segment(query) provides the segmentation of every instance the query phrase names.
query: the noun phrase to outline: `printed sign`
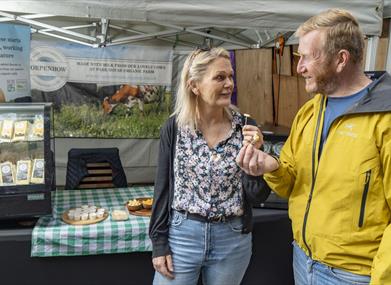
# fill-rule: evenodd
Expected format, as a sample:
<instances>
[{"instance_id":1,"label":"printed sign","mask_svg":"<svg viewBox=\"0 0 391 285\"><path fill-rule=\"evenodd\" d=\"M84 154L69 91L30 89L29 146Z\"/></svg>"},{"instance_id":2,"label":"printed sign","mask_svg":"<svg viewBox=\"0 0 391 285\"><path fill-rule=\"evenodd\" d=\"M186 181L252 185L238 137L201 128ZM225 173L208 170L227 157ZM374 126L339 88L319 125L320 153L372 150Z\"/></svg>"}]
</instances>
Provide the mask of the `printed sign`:
<instances>
[{"instance_id":1,"label":"printed sign","mask_svg":"<svg viewBox=\"0 0 391 285\"><path fill-rule=\"evenodd\" d=\"M48 92L57 90L66 84L66 82L87 83L93 83L103 85L125 84L144 85L171 85L172 63L172 51L169 49L141 47L135 46L117 46L102 48L94 48L68 43L46 46L41 42L33 42L31 54L31 76L32 88Z\"/></svg>"},{"instance_id":2,"label":"printed sign","mask_svg":"<svg viewBox=\"0 0 391 285\"><path fill-rule=\"evenodd\" d=\"M0 26L0 103L12 101L20 97L30 97L30 76L29 72L30 68L30 27L19 25L5 24L1 23Z\"/></svg>"},{"instance_id":3,"label":"printed sign","mask_svg":"<svg viewBox=\"0 0 391 285\"><path fill-rule=\"evenodd\" d=\"M101 48L93 48L72 43L51 43L33 40L31 54L31 68L32 102L52 102L54 107L55 136L62 137L126 138L135 137L152 138L158 137L160 128L171 112L172 100L171 90L172 72L172 49L168 47L151 47L127 45Z\"/></svg>"}]
</instances>

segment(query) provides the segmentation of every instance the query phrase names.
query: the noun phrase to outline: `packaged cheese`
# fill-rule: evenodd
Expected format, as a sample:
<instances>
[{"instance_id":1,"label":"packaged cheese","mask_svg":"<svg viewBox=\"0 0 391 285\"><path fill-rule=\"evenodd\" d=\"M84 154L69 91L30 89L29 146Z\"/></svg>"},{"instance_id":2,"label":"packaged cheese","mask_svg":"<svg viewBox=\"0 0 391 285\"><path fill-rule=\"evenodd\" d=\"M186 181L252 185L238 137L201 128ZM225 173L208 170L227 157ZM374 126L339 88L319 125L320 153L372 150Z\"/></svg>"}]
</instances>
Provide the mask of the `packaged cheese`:
<instances>
[{"instance_id":1,"label":"packaged cheese","mask_svg":"<svg viewBox=\"0 0 391 285\"><path fill-rule=\"evenodd\" d=\"M30 183L31 171L31 161L29 160L20 160L17 162L16 173L16 184L19 185L25 185Z\"/></svg>"},{"instance_id":2,"label":"packaged cheese","mask_svg":"<svg viewBox=\"0 0 391 285\"><path fill-rule=\"evenodd\" d=\"M14 171L14 167L12 163L8 161L7 161L0 164L0 168L1 184L3 186L7 185L11 185L15 184L15 181L14 176L15 178Z\"/></svg>"},{"instance_id":3,"label":"packaged cheese","mask_svg":"<svg viewBox=\"0 0 391 285\"><path fill-rule=\"evenodd\" d=\"M34 159L33 162L32 172L31 179L30 178L31 183L39 184L43 184L44 182L44 177L45 167L44 159Z\"/></svg>"},{"instance_id":4,"label":"packaged cheese","mask_svg":"<svg viewBox=\"0 0 391 285\"><path fill-rule=\"evenodd\" d=\"M44 134L44 121L42 116L36 116L36 118L35 118L32 126L31 139L34 140L40 140L43 138Z\"/></svg>"},{"instance_id":5,"label":"packaged cheese","mask_svg":"<svg viewBox=\"0 0 391 285\"><path fill-rule=\"evenodd\" d=\"M0 134L0 140L3 142L10 142L12 138L13 134L14 126L14 122L13 120L5 119L7 120L3 120L1 129Z\"/></svg>"},{"instance_id":6,"label":"packaged cheese","mask_svg":"<svg viewBox=\"0 0 391 285\"><path fill-rule=\"evenodd\" d=\"M27 140L27 135L29 123L28 121L18 121L14 123L14 135L12 141L23 141Z\"/></svg>"}]
</instances>

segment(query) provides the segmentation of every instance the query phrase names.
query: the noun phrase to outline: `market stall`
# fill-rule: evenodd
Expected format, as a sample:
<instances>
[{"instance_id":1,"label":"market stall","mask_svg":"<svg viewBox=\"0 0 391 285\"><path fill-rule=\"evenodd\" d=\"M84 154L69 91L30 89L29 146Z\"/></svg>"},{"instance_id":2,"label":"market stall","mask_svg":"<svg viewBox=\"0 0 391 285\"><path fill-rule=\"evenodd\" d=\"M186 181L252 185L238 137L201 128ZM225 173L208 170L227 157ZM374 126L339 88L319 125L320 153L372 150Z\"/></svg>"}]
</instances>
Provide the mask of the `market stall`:
<instances>
[{"instance_id":1,"label":"market stall","mask_svg":"<svg viewBox=\"0 0 391 285\"><path fill-rule=\"evenodd\" d=\"M172 65L172 94L175 89L180 67L186 54L197 46L208 45L222 46L228 49L255 49L273 46L277 35L285 35L288 44L296 41L291 34L304 20L322 10L336 6L350 9L359 20L365 34L369 36L367 57L368 69L373 65L373 51L376 47L376 39L381 33L382 14L384 1L356 1L353 7L349 1L310 1L295 1L240 1L201 1L196 5L191 1L133 1L113 1L106 3L99 1L67 1L2 1L0 21L30 25L34 40L51 39L53 45L67 41L76 46L75 50L80 51L80 46L87 47L91 50L128 47L136 43L144 49L143 45L173 52ZM22 227L11 221L1 221L0 226L0 263L7 265L0 268L1 283L8 284L138 284L150 284L154 273L151 262L151 245L148 235L149 218L131 215L126 221L113 221L110 215L113 208L123 206L129 199L152 196L153 186L110 189L78 190L52 190L52 214L40 218L34 226ZM287 210L254 209L253 257L242 284L247 285L262 283L277 285L293 284L291 261L291 243L292 237ZM121 156L134 180L128 179L131 183L153 182L158 146L158 138L105 138L62 136L54 138L47 134L45 138L45 157L50 157L50 146L56 146L55 155L57 174L61 174L64 181L68 149L76 147L112 147L114 143L120 150ZM79 76L72 73L71 87L63 89L58 97L65 101L73 90L81 97L87 94L102 95L98 100L112 100L115 94L122 89L121 82L110 82L105 86L94 83L75 82ZM68 210L83 205L96 205L107 210L107 218L97 223L79 226L64 222L63 216ZM68 115L69 121L82 113L97 121L98 116L88 108L78 109ZM114 127L108 115L101 113L101 121L91 123L95 127L107 123L107 131ZM163 87L158 97L168 105L172 102ZM55 65L59 67L64 58L55 53ZM53 179L42 184L48 187L53 186ZM45 172L53 174L56 167L52 166ZM37 95L47 96L51 91L45 90ZM129 121L122 120L120 125L128 126ZM125 110L124 119L132 118ZM86 61L79 60L80 65L87 66ZM79 73L84 76L88 73L87 69ZM89 60L98 67L99 61ZM143 113L139 113L137 118L145 118ZM40 197L32 195L31 202ZM83 93L81 85L88 91ZM164 63L171 68L172 63ZM155 124L160 127L160 120ZM46 202L51 199L45 196ZM47 75L39 75L45 79Z\"/></svg>"},{"instance_id":2,"label":"market stall","mask_svg":"<svg viewBox=\"0 0 391 285\"><path fill-rule=\"evenodd\" d=\"M49 1L28 0L24 1L2 1L0 14L2 22L31 25L32 41L46 41L48 46L68 43L65 50L89 48L89 54L104 53L110 48L127 47L132 54L136 45L144 50L155 49L173 51L171 94L174 94L183 60L188 52L198 46L211 45L224 47L231 50L252 49L256 51L260 48L273 47L277 37L283 35L286 40L286 45L297 42L292 32L305 20L320 11L333 7L347 8L357 17L364 32L368 37L367 68L372 69L376 55L376 40L381 33L382 26L383 6L388 7L387 1L380 0L372 1L355 1L355 5L343 0L323 1L273 1L202 1L195 4L191 1L126 1L111 1L107 4L100 1L66 1ZM58 185L64 185L67 149L71 147L105 147L109 145L119 147L121 157L127 157L124 167L129 183L153 183L152 179L156 165L157 133L155 128L152 136L146 134L121 139L110 136L92 140L84 139L98 136L91 134L78 134L67 132L59 132L56 136L56 142L60 146L56 152L56 179ZM254 59L244 68L252 72L241 75L247 80L238 80L238 92L243 94L239 104L243 111L252 114L260 124L271 111L271 88L269 84L273 79L263 75L271 70L263 71L261 75L254 76L253 70L267 63ZM65 88L55 96L54 101L69 100L69 93L77 93L87 101L102 90L97 84L74 83L92 72L84 64L100 62L72 62L78 69L68 69L53 76L53 84L47 84L51 87L67 80L72 82L72 88ZM32 58L34 82L47 83L47 75L37 76L39 66L35 66L41 53L44 62L53 62L53 66L61 67L68 55L61 50L60 56L57 50L43 55L44 48L35 52ZM68 122L80 115L89 112L92 122L84 122L85 128L93 129L97 126L105 126L104 133L110 133L109 128L115 128L115 123L94 113L92 108L77 109L69 115ZM255 92L264 95L250 101L246 96ZM118 124L129 125L132 120L119 120ZM149 51L143 60L154 58ZM112 77L109 83L115 92ZM117 70L116 77L124 73ZM80 85L85 85L86 89L79 89ZM239 56L238 61L247 59ZM79 55L70 54L73 59ZM57 125L63 122L57 119ZM41 96L51 97L46 93ZM139 144L138 139L144 140Z\"/></svg>"}]
</instances>

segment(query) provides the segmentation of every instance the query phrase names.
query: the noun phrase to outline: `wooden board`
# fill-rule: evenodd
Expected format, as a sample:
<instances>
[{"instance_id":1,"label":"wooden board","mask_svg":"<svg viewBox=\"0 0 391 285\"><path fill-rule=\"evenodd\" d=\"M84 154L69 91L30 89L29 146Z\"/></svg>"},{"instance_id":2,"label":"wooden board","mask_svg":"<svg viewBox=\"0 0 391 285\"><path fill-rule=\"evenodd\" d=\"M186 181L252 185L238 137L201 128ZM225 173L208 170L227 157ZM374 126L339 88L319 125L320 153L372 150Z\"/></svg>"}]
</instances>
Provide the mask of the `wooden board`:
<instances>
[{"instance_id":1,"label":"wooden board","mask_svg":"<svg viewBox=\"0 0 391 285\"><path fill-rule=\"evenodd\" d=\"M102 221L106 219L109 215L108 211L105 211L105 212L102 218L97 218L93 220L87 219L89 220L80 220L76 221L74 220L70 220L68 217L68 211L67 211L63 213L61 219L66 223L72 225L88 225L97 223Z\"/></svg>"},{"instance_id":2,"label":"wooden board","mask_svg":"<svg viewBox=\"0 0 391 285\"><path fill-rule=\"evenodd\" d=\"M274 93L276 104L276 116L277 122L279 126L291 127L292 122L298 110L298 96L299 98L298 89L298 84L296 76L287 76L283 75L273 74Z\"/></svg>"},{"instance_id":3,"label":"wooden board","mask_svg":"<svg viewBox=\"0 0 391 285\"><path fill-rule=\"evenodd\" d=\"M276 57L276 71L275 73L283 75L290 76L292 75L292 64L291 51L291 47L289 46L285 46L284 49L283 56L281 57L280 58L277 54ZM281 64L280 62L281 59Z\"/></svg>"},{"instance_id":4,"label":"wooden board","mask_svg":"<svg viewBox=\"0 0 391 285\"><path fill-rule=\"evenodd\" d=\"M142 209L134 211L129 210L129 213L133 215L140 216L146 216L150 217L151 215L152 209L146 209L142 208Z\"/></svg>"},{"instance_id":5,"label":"wooden board","mask_svg":"<svg viewBox=\"0 0 391 285\"><path fill-rule=\"evenodd\" d=\"M126 204L127 208L130 214L138 216L151 216L152 209L148 209L142 208L139 210L130 210L127 205L127 202ZM138 197L140 198L135 198L131 200L137 200L141 202L148 199L152 199L152 197Z\"/></svg>"},{"instance_id":6,"label":"wooden board","mask_svg":"<svg viewBox=\"0 0 391 285\"><path fill-rule=\"evenodd\" d=\"M114 184L112 183L86 183L84 184L79 184L78 188L81 189L94 189L111 188L115 188Z\"/></svg>"},{"instance_id":7,"label":"wooden board","mask_svg":"<svg viewBox=\"0 0 391 285\"><path fill-rule=\"evenodd\" d=\"M375 70L379 71L386 70L387 57L388 51L389 39L387 38L380 38L378 43L376 57L375 66Z\"/></svg>"},{"instance_id":8,"label":"wooden board","mask_svg":"<svg viewBox=\"0 0 391 285\"><path fill-rule=\"evenodd\" d=\"M273 123L272 81L272 49L262 49L240 50L235 51L236 65L237 99L238 106L241 112L250 114L252 118L256 120L258 124Z\"/></svg>"}]
</instances>

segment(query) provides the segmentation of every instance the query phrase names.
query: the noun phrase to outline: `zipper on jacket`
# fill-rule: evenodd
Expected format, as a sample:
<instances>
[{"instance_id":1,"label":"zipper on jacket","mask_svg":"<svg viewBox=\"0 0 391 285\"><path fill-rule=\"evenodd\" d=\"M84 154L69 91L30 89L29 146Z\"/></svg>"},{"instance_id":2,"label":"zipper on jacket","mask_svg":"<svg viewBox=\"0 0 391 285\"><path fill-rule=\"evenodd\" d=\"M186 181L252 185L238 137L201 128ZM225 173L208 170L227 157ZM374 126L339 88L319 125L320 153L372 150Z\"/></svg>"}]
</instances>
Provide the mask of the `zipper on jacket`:
<instances>
[{"instance_id":1,"label":"zipper on jacket","mask_svg":"<svg viewBox=\"0 0 391 285\"><path fill-rule=\"evenodd\" d=\"M317 167L315 171L316 154L317 144L319 133L321 119L324 106L325 99L325 95L322 99L321 104L320 103L321 108L319 110L317 122L315 132L312 151L312 181L311 188L306 207L303 224L302 229L302 235L303 241L309 253L309 257L312 258L312 252L306 240L306 227L311 203L315 184L317 172Z\"/></svg>"},{"instance_id":2,"label":"zipper on jacket","mask_svg":"<svg viewBox=\"0 0 391 285\"><path fill-rule=\"evenodd\" d=\"M365 180L364 189L363 191L361 204L359 220L358 226L361 227L363 226L364 216L366 203L368 191L369 189L369 185L371 174L371 170L368 170L366 173Z\"/></svg>"}]
</instances>

